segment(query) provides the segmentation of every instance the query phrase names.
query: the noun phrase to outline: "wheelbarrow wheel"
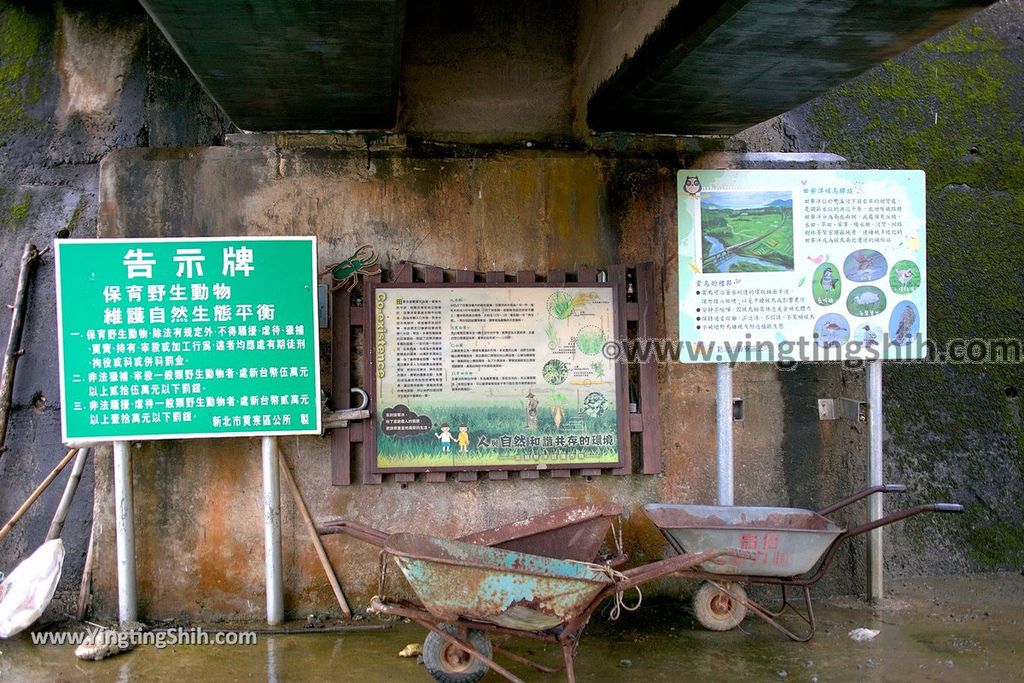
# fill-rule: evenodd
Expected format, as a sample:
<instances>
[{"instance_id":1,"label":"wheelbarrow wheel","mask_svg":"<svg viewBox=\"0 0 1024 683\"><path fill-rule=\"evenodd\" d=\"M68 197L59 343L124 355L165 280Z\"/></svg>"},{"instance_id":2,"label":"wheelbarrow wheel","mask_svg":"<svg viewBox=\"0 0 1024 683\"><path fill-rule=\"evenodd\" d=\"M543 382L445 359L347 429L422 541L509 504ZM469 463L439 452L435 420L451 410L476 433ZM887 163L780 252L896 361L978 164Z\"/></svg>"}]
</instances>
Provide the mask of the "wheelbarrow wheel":
<instances>
[{"instance_id":1,"label":"wheelbarrow wheel","mask_svg":"<svg viewBox=\"0 0 1024 683\"><path fill-rule=\"evenodd\" d=\"M746 598L746 593L740 584L733 583L723 584L726 590L722 590L719 586L711 582L703 582L693 597L693 606L698 621L706 628L713 631L727 631L735 628L742 622L746 615L747 609L743 602Z\"/></svg>"},{"instance_id":2,"label":"wheelbarrow wheel","mask_svg":"<svg viewBox=\"0 0 1024 683\"><path fill-rule=\"evenodd\" d=\"M488 672L488 666L476 656L435 633L431 632L426 637L423 647L423 662L429 674L439 683L472 683L483 677ZM465 640L481 654L490 659L494 656L490 640L479 630L468 630ZM458 629L451 624L440 624L439 628L449 634L459 638Z\"/></svg>"}]
</instances>

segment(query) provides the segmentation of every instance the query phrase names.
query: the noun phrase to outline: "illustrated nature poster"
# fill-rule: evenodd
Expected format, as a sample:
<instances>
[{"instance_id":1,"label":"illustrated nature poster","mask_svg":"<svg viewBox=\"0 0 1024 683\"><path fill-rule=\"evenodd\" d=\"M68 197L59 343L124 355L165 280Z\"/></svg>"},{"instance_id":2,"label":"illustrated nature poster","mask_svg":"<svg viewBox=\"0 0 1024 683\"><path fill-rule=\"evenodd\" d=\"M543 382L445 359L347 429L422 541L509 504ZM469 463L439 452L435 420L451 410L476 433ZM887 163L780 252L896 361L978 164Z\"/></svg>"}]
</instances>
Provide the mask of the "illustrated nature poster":
<instances>
[{"instance_id":1,"label":"illustrated nature poster","mask_svg":"<svg viewBox=\"0 0 1024 683\"><path fill-rule=\"evenodd\" d=\"M619 464L617 380L617 365L603 355L604 345L614 339L615 324L614 289L610 285L463 286L450 284L435 286L380 286L373 290L374 321L373 332L377 468L381 470L429 468L538 468Z\"/></svg>"}]
</instances>

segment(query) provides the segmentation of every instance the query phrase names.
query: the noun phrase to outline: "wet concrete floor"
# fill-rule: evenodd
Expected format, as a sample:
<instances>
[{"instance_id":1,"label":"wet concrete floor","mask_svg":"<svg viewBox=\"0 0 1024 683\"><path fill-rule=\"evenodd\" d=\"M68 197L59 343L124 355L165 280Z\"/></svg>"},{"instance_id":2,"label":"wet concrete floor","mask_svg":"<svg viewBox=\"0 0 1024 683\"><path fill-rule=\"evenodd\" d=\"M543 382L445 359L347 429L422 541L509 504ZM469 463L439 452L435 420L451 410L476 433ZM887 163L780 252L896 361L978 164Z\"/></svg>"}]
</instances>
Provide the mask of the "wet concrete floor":
<instances>
[{"instance_id":1,"label":"wet concrete floor","mask_svg":"<svg viewBox=\"0 0 1024 683\"><path fill-rule=\"evenodd\" d=\"M657 681L1024 681L1024 577L1019 572L955 577L895 579L886 584L891 596L881 608L874 608L851 597L817 601L818 633L810 643L793 643L750 614L737 630L721 634L703 630L677 600L648 600L639 612L626 614L614 624L597 615L583 638L577 658L577 676L580 681L652 682ZM34 645L27 634L0 643L0 681L354 681L367 682L432 680L416 660L396 656L409 643L422 642L425 632L417 625L398 622L388 631L333 634L261 635L254 646L142 646L128 653L98 663L75 660L72 646ZM554 648L524 641L509 641L508 648L550 664L561 658ZM563 674L540 674L515 664L508 668L527 681L564 681ZM847 634L859 626L881 632L871 641L856 642ZM483 681L502 680L490 672Z\"/></svg>"}]
</instances>

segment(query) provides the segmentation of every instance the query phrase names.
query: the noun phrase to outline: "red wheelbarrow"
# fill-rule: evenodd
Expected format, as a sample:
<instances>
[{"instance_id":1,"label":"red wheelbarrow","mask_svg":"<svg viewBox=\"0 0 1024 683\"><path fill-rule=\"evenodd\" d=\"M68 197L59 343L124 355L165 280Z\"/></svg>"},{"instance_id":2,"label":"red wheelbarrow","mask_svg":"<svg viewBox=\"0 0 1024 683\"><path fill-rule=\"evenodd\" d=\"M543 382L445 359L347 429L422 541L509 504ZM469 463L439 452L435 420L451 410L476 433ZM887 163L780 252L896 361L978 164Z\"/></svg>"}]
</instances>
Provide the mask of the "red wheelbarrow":
<instances>
[{"instance_id":1,"label":"red wheelbarrow","mask_svg":"<svg viewBox=\"0 0 1024 683\"><path fill-rule=\"evenodd\" d=\"M581 635L595 610L603 600L616 595L616 606L620 608L622 592L654 579L681 572L724 555L753 556L742 551L717 549L681 555L621 572L604 565L540 556L417 534L394 534L388 538L383 555L392 557L415 592L419 602L392 600L376 595L371 601L370 611L409 618L430 631L423 645L423 660L429 674L442 683L473 683L491 669L513 683L523 682L493 659L495 651L521 664L549 674L565 668L569 683L575 683L573 662ZM561 646L564 662L559 668L546 667L492 644L488 636L496 633L552 643ZM386 582L386 560L381 565L381 593Z\"/></svg>"},{"instance_id":2,"label":"red wheelbarrow","mask_svg":"<svg viewBox=\"0 0 1024 683\"><path fill-rule=\"evenodd\" d=\"M816 625L809 589L826 574L839 547L845 540L924 512L963 512L960 504L938 503L918 505L845 530L827 518L829 514L876 493L904 492L906 487L896 483L868 488L817 511L792 508L658 504L646 504L642 509L678 553L696 552L715 547L734 547L753 552L752 558L727 557L722 561L705 562L688 575L705 580L694 595L694 608L698 621L709 630L726 631L739 626L749 610L793 640L805 642L814 636ZM774 612L748 597L741 583L779 585L782 590L782 606ZM788 609L798 616L809 626L807 633L797 635L778 620ZM802 589L805 606L803 612L789 601L789 587Z\"/></svg>"},{"instance_id":3,"label":"red wheelbarrow","mask_svg":"<svg viewBox=\"0 0 1024 683\"><path fill-rule=\"evenodd\" d=\"M609 502L570 506L464 536L455 540L547 557L590 562L596 561L618 567L628 558L622 553L620 537L613 526L623 511L622 506ZM331 519L316 527L320 535L344 533L382 548L386 546L392 534L356 522L340 519ZM599 553L609 530L613 531L615 554L609 557L600 557Z\"/></svg>"}]
</instances>

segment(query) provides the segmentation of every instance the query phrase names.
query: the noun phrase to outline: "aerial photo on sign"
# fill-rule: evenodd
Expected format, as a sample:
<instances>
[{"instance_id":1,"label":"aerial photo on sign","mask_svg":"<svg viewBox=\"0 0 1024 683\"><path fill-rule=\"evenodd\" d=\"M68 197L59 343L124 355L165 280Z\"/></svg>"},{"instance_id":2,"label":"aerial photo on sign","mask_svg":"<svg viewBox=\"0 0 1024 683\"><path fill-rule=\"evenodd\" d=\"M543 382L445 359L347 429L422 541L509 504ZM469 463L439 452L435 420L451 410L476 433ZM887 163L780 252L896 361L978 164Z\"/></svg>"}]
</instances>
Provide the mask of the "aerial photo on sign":
<instances>
[{"instance_id":1,"label":"aerial photo on sign","mask_svg":"<svg viewBox=\"0 0 1024 683\"><path fill-rule=\"evenodd\" d=\"M794 267L793 250L793 202L790 192L707 192L701 194L702 263L704 273L793 271Z\"/></svg>"},{"instance_id":2,"label":"aerial photo on sign","mask_svg":"<svg viewBox=\"0 0 1024 683\"><path fill-rule=\"evenodd\" d=\"M240 238L63 240L55 241L62 423L64 441L87 441L319 433L321 425L315 239L311 237Z\"/></svg>"},{"instance_id":3,"label":"aerial photo on sign","mask_svg":"<svg viewBox=\"0 0 1024 683\"><path fill-rule=\"evenodd\" d=\"M678 173L679 229L679 341L690 349L679 358L691 362L825 360L921 358L926 354L926 287L924 175L921 171L812 170L716 171L690 169Z\"/></svg>"}]
</instances>

